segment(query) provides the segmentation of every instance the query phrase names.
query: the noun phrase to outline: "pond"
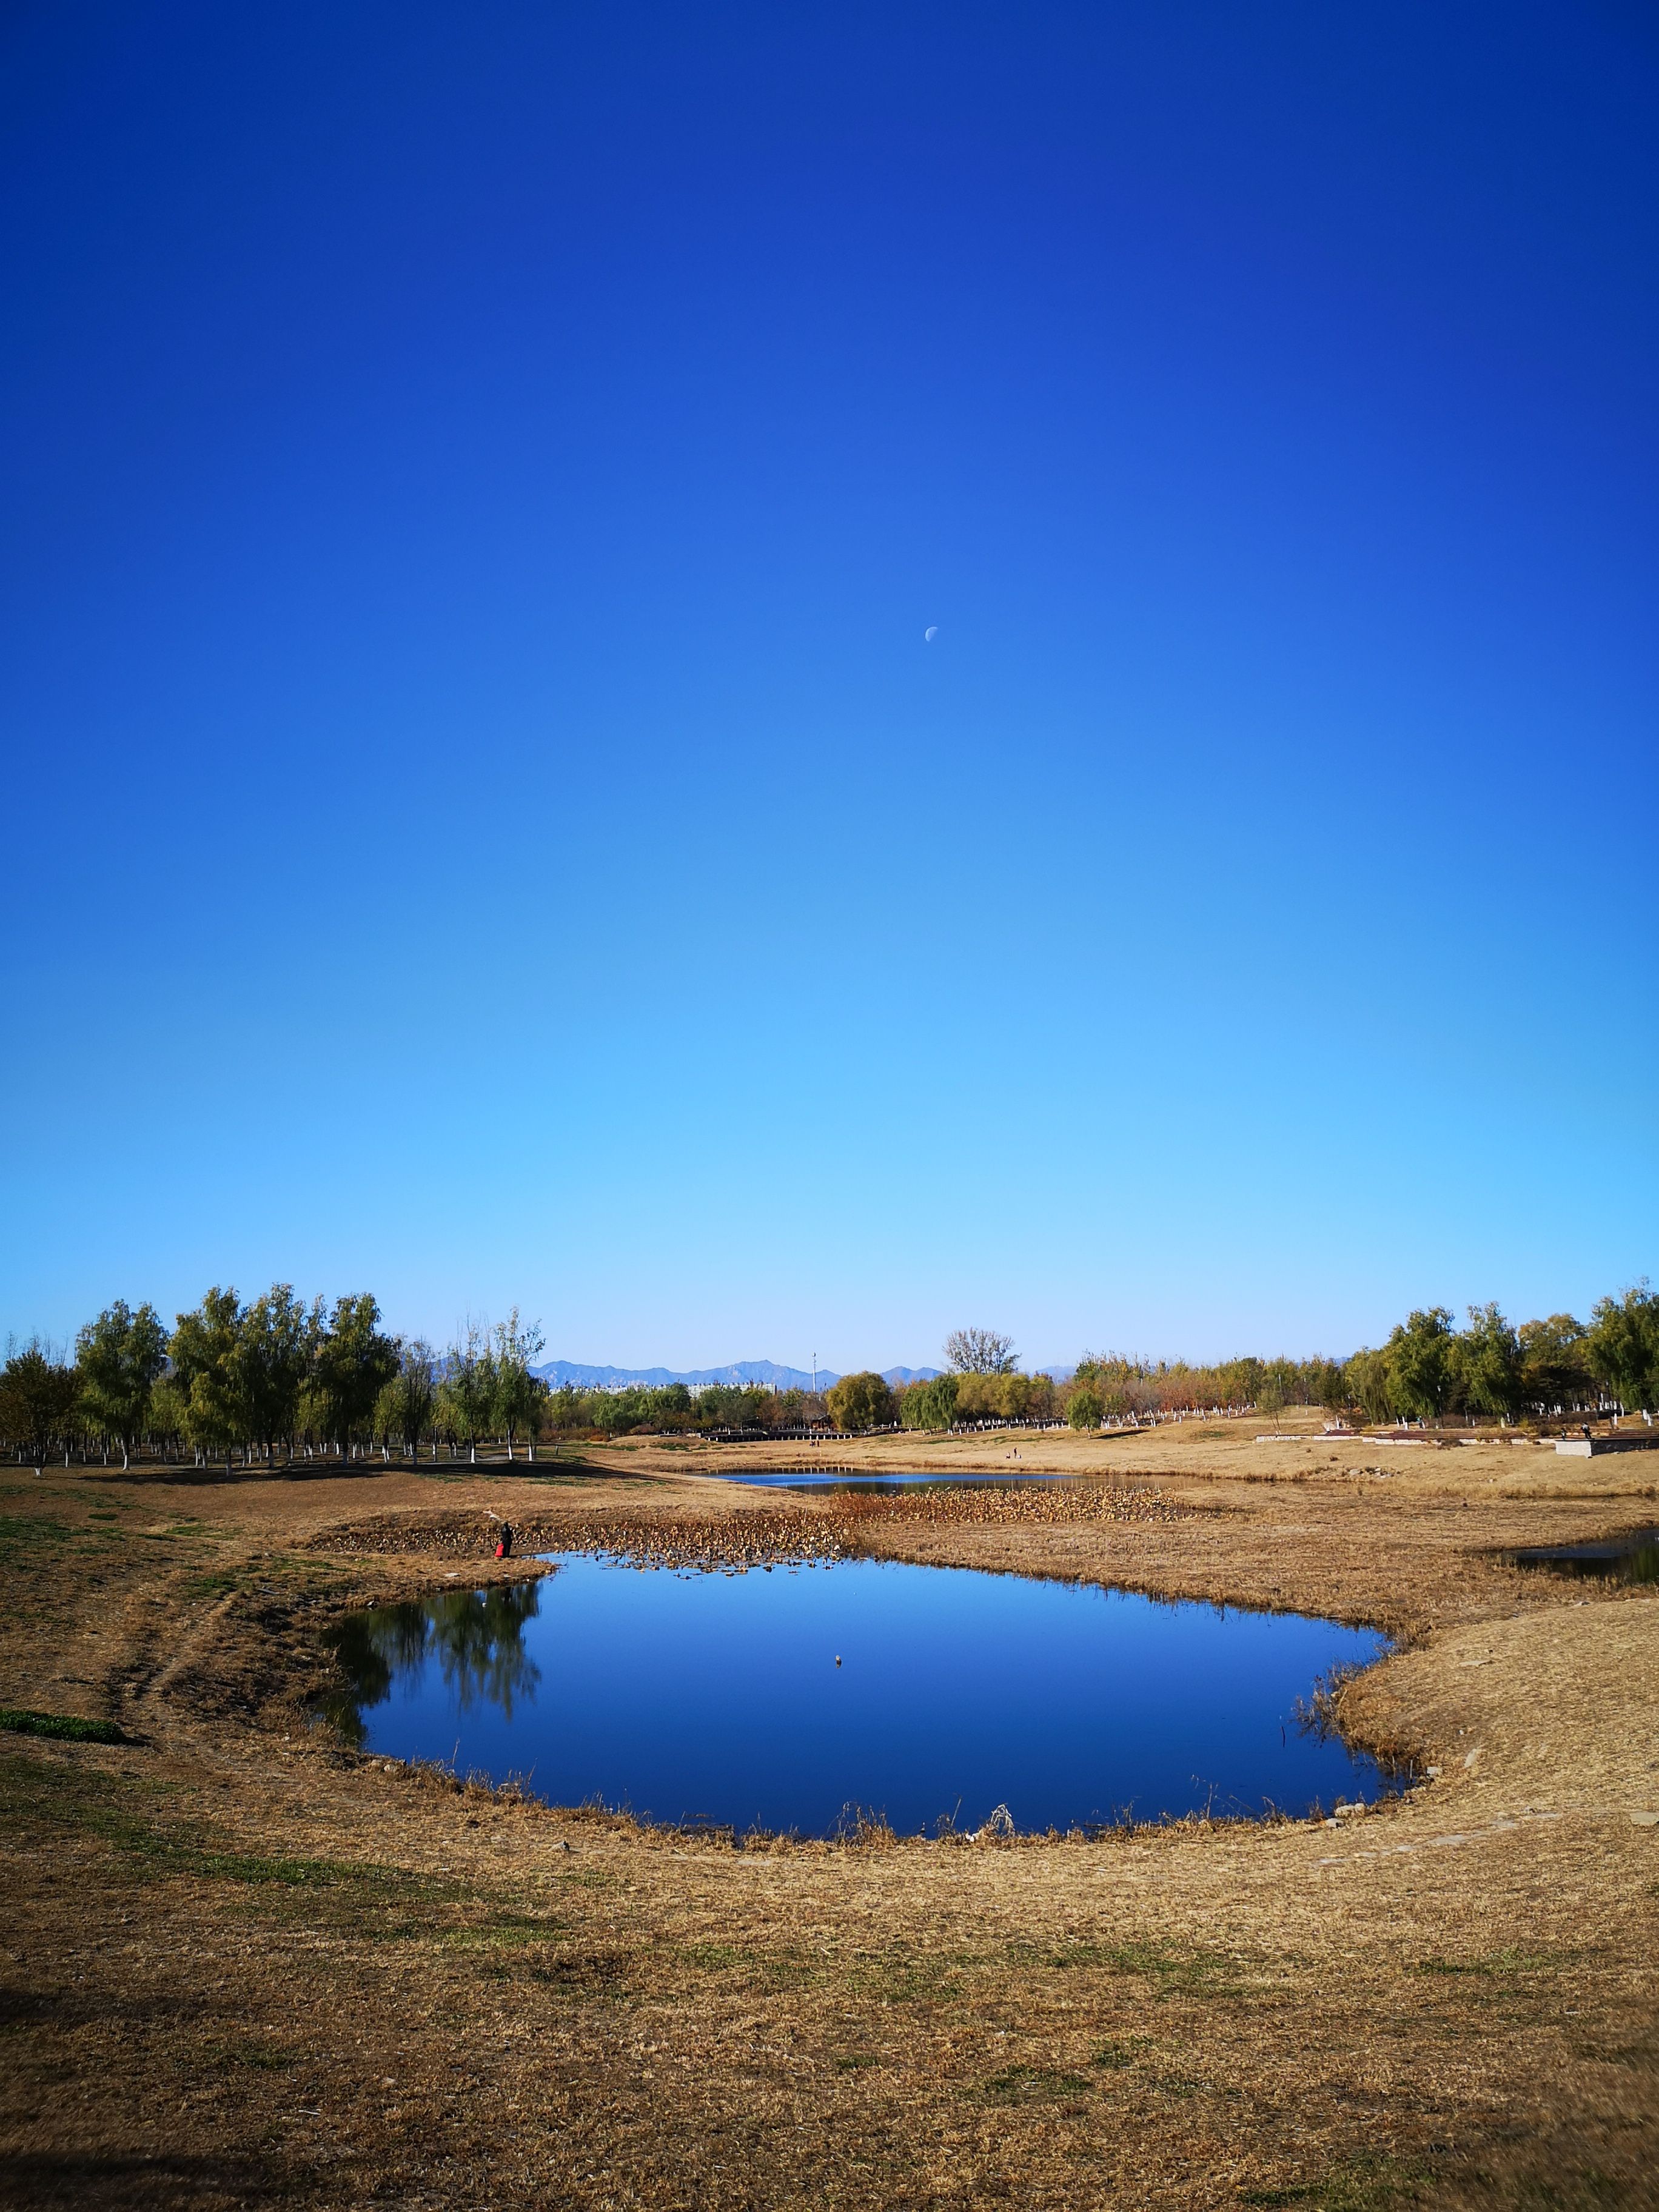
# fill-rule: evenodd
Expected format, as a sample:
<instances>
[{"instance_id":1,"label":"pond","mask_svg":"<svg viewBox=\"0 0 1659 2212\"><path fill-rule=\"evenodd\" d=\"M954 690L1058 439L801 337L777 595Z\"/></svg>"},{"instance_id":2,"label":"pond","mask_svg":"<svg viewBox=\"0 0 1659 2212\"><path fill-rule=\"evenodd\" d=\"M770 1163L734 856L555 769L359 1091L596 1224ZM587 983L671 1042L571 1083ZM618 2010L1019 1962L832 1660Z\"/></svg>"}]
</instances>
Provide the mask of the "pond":
<instances>
[{"instance_id":1,"label":"pond","mask_svg":"<svg viewBox=\"0 0 1659 2212\"><path fill-rule=\"evenodd\" d=\"M1659 1583L1659 1528L1649 1527L1608 1538L1562 1546L1527 1547L1506 1553L1509 1563L1523 1567L1548 1569L1566 1575L1635 1583Z\"/></svg>"},{"instance_id":2,"label":"pond","mask_svg":"<svg viewBox=\"0 0 1659 2212\"><path fill-rule=\"evenodd\" d=\"M523 1781L547 1801L628 1808L642 1819L830 1835L853 1806L884 1814L900 1833L933 1828L942 1815L974 1828L1001 1805L1024 1832L1183 1814L1290 1813L1376 1796L1382 1781L1374 1762L1298 1719L1298 1707L1330 1669L1370 1663L1388 1647L1381 1634L1300 1616L1164 1602L1094 1586L869 1560L725 1573L644 1569L586 1554L566 1554L546 1580L483 1590L460 1589L350 1616L337 1643L353 1692L329 1716L366 1749Z\"/></svg>"}]
</instances>

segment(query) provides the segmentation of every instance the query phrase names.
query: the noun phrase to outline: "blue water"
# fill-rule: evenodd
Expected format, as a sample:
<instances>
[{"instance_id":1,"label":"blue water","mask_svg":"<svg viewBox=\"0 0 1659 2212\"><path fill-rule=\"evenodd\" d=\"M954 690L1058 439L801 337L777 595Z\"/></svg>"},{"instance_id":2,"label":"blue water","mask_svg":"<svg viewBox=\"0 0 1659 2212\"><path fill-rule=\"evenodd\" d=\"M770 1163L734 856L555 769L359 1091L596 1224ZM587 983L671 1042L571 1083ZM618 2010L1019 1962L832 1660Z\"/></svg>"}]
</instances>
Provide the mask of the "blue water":
<instances>
[{"instance_id":1,"label":"blue water","mask_svg":"<svg viewBox=\"0 0 1659 2212\"><path fill-rule=\"evenodd\" d=\"M1635 1583L1659 1583L1659 1528L1647 1527L1613 1537L1554 1547L1529 1547L1504 1553L1508 1561L1518 1566L1549 1570L1565 1575Z\"/></svg>"},{"instance_id":2,"label":"blue water","mask_svg":"<svg viewBox=\"0 0 1659 2212\"><path fill-rule=\"evenodd\" d=\"M1297 1725L1297 1707L1326 1669L1380 1656L1383 1638L1317 1619L1174 1604L1089 1586L874 1561L728 1574L636 1569L581 1554L562 1556L546 1581L487 1590L463 1589L352 1617L339 1644L357 1698L332 1716L369 1749L404 1759L441 1759L501 1780L517 1774L550 1802L629 1807L640 1817L829 1834L851 1804L882 1812L902 1833L950 1815L971 1828L1002 1803L1022 1831L1186 1814L1291 1812L1377 1794L1374 1762Z\"/></svg>"}]
</instances>

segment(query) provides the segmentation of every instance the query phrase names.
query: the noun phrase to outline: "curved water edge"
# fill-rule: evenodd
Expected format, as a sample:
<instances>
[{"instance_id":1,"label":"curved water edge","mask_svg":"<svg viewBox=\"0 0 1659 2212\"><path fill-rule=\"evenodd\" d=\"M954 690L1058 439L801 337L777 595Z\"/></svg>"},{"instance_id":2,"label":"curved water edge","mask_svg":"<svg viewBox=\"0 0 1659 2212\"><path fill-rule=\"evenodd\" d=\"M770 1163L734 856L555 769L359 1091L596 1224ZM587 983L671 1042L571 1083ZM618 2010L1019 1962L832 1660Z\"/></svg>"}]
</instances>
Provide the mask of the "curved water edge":
<instances>
[{"instance_id":1,"label":"curved water edge","mask_svg":"<svg viewBox=\"0 0 1659 2212\"><path fill-rule=\"evenodd\" d=\"M652 1567L582 1552L550 1555L550 1576L482 1589L461 1588L348 1615L334 1635L346 1687L324 1705L328 1719L364 1750L519 1785L555 1805L601 1805L655 1823L824 1838L844 1831L850 1808L907 1834L979 1829L1002 1807L1017 1832L1096 1832L1141 1820L1308 1814L1342 1802L1372 1802L1386 1786L1380 1764L1334 1733L1322 1686L1372 1663L1390 1648L1381 1633L1310 1617L1159 1599L1098 1585L864 1559L714 1571Z\"/></svg>"}]
</instances>

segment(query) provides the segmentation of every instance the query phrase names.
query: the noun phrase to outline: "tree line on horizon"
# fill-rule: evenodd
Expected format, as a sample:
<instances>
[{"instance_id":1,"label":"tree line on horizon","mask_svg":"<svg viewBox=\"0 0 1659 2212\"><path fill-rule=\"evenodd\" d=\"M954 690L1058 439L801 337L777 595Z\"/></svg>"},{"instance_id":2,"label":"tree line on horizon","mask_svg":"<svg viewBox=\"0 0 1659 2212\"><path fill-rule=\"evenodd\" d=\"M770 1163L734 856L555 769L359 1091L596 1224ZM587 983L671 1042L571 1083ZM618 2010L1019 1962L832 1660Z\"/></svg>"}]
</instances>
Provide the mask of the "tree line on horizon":
<instances>
[{"instance_id":1,"label":"tree line on horizon","mask_svg":"<svg viewBox=\"0 0 1659 2212\"><path fill-rule=\"evenodd\" d=\"M377 1299L367 1292L305 1304L289 1285L278 1285L244 1306L234 1290L215 1287L168 1331L153 1306L118 1301L78 1330L71 1358L36 1340L9 1351L0 1376L0 1440L36 1457L79 1446L119 1451L124 1467L138 1447L173 1456L189 1450L201 1462L242 1453L246 1460L355 1454L376 1446L417 1455L422 1442L474 1453L479 1442L504 1438L510 1455L521 1438L532 1455L547 1389L531 1370L544 1344L539 1329L513 1315L492 1330L471 1322L441 1354L423 1340L386 1334Z\"/></svg>"},{"instance_id":2,"label":"tree line on horizon","mask_svg":"<svg viewBox=\"0 0 1659 2212\"><path fill-rule=\"evenodd\" d=\"M958 1329L945 1341L945 1372L906 1386L867 1370L842 1377L826 1394L726 1385L552 1390L533 1370L544 1337L517 1312L493 1329L471 1322L445 1350L383 1331L378 1302L368 1292L307 1304L284 1284L244 1305L234 1289L215 1288L168 1331L153 1307L118 1301L77 1332L72 1358L40 1340L10 1347L0 1378L0 1442L36 1459L76 1449L194 1455L198 1461L354 1455L371 1449L417 1458L422 1444L474 1456L480 1443L505 1443L509 1455L549 1435L685 1432L777 1435L825 1425L849 1432L1065 1420L1079 1431L1182 1413L1277 1413L1312 1406L1375 1421L1470 1419L1508 1423L1609 1409L1651 1416L1659 1409L1659 1298L1644 1282L1596 1303L1588 1325L1565 1313L1514 1326L1494 1304L1470 1308L1462 1329L1445 1307L1413 1310L1381 1345L1339 1359L1244 1357L1210 1365L1087 1352L1066 1380L1022 1371L1011 1338L992 1329Z\"/></svg>"},{"instance_id":3,"label":"tree line on horizon","mask_svg":"<svg viewBox=\"0 0 1659 2212\"><path fill-rule=\"evenodd\" d=\"M1117 1353L1085 1354L1066 1382L1021 1372L1010 1340L990 1331L958 1332L946 1343L947 1371L933 1379L894 1389L872 1372L847 1376L830 1394L830 1407L850 1416L837 1425L944 1431L969 1422L1066 1420L1079 1431L1177 1414L1255 1413L1275 1416L1291 1407L1320 1407L1338 1417L1358 1413L1371 1421L1437 1422L1449 1417L1510 1423L1611 1409L1651 1417L1659 1407L1659 1298L1643 1283L1596 1303L1589 1325L1564 1312L1514 1326L1494 1304L1469 1307L1464 1328L1443 1306L1415 1310L1376 1348L1364 1347L1344 1359L1243 1357L1212 1364L1153 1360Z\"/></svg>"}]
</instances>

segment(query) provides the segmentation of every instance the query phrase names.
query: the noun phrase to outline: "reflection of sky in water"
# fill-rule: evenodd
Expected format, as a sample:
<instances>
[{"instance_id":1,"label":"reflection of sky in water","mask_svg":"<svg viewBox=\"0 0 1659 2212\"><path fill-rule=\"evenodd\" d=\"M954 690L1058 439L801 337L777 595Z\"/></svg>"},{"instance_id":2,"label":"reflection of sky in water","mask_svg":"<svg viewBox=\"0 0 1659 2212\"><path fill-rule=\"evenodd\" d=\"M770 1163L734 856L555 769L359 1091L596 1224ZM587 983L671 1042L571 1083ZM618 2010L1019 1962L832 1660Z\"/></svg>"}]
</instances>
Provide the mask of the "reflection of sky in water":
<instances>
[{"instance_id":1,"label":"reflection of sky in water","mask_svg":"<svg viewBox=\"0 0 1659 2212\"><path fill-rule=\"evenodd\" d=\"M1297 1726L1297 1705L1333 1666L1369 1662L1386 1647L1381 1636L1317 1620L1169 1603L1094 1587L872 1561L733 1575L642 1571L571 1554L547 1582L437 1596L355 1616L341 1630L339 1653L359 1696L338 1717L357 1741L396 1757L449 1759L499 1779L517 1773L556 1803L600 1799L660 1820L695 1819L829 1833L849 1802L882 1810L904 1832L951 1813L971 1827L1003 1802L1024 1830L1197 1810L1300 1812L1377 1790L1373 1762Z\"/></svg>"}]
</instances>

